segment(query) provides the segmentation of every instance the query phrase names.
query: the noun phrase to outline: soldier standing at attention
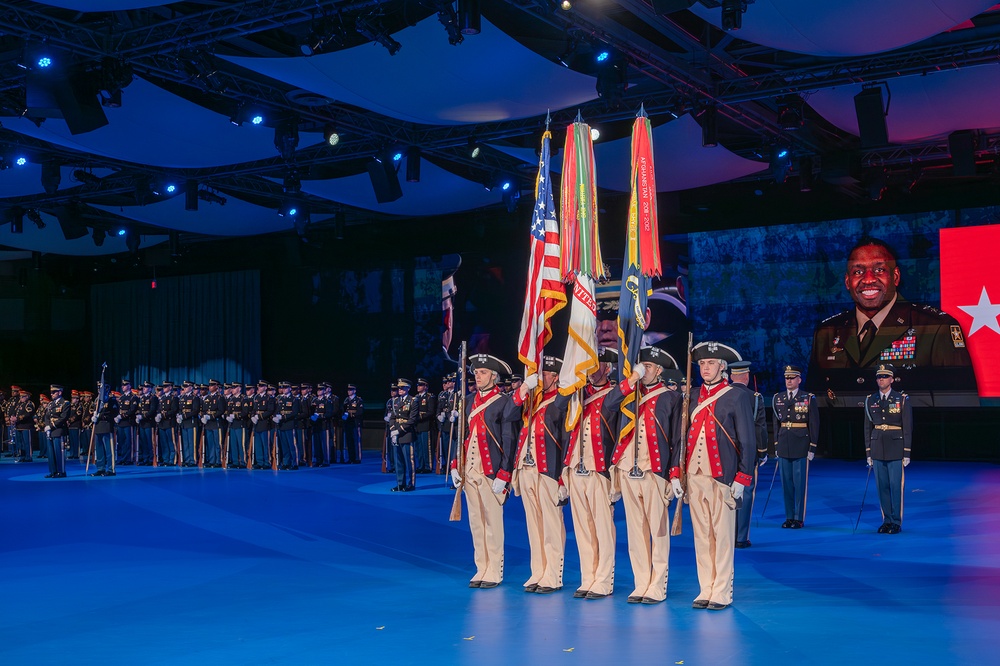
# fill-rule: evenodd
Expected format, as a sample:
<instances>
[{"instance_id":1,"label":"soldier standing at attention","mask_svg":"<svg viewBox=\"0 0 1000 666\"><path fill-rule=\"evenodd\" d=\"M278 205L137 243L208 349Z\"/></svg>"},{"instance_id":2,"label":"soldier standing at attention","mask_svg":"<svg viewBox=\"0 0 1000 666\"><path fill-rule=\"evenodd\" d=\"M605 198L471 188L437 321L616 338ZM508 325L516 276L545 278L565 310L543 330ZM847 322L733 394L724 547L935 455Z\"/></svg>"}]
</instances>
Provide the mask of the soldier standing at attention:
<instances>
[{"instance_id":1,"label":"soldier standing at attention","mask_svg":"<svg viewBox=\"0 0 1000 666\"><path fill-rule=\"evenodd\" d=\"M139 399L132 392L131 380L123 377L121 387L121 397L118 401L119 407L119 412L115 419L118 457L117 464L124 465L130 465L135 463L135 418L139 405Z\"/></svg>"},{"instance_id":2,"label":"soldier standing at attention","mask_svg":"<svg viewBox=\"0 0 1000 666\"><path fill-rule=\"evenodd\" d=\"M135 419L138 431L138 454L137 465L144 466L151 466L153 459L153 438L155 434L156 417L159 411L159 400L155 394L153 383L147 380L143 384Z\"/></svg>"},{"instance_id":3,"label":"soldier standing at attention","mask_svg":"<svg viewBox=\"0 0 1000 666\"><path fill-rule=\"evenodd\" d=\"M808 464L814 458L819 432L819 417L817 403L814 394L798 390L801 383L801 367L793 365L786 365L784 371L786 391L775 395L772 400L772 407L775 417L776 436L775 451L779 461L786 518L782 528L801 529L804 525L808 468Z\"/></svg>"},{"instance_id":4,"label":"soldier standing at attention","mask_svg":"<svg viewBox=\"0 0 1000 666\"><path fill-rule=\"evenodd\" d=\"M202 401L201 410L201 421L204 428L204 439L205 455L204 466L214 468L221 468L221 439L222 431L221 427L222 419L226 409L226 403L225 399L219 390L220 383L212 378L208 385L208 393Z\"/></svg>"},{"instance_id":5,"label":"soldier standing at attention","mask_svg":"<svg viewBox=\"0 0 1000 666\"><path fill-rule=\"evenodd\" d=\"M350 384L347 387L347 396L344 401L343 406L344 410L342 418L343 424L343 445L344 457L340 462L356 464L361 463L361 450L362 442L361 431L364 415L364 407L363 400L357 394L356 385Z\"/></svg>"},{"instance_id":6,"label":"soldier standing at attention","mask_svg":"<svg viewBox=\"0 0 1000 666\"><path fill-rule=\"evenodd\" d=\"M47 453L49 469L49 473L45 478L65 478L65 455L63 446L64 438L68 432L67 424L71 413L70 403L63 398L63 386L54 384L50 386L51 399L44 420L44 431L48 436L47 440L49 449Z\"/></svg>"},{"instance_id":7,"label":"soldier standing at attention","mask_svg":"<svg viewBox=\"0 0 1000 666\"><path fill-rule=\"evenodd\" d=\"M286 470L298 470L298 458L294 440L294 431L299 410L299 400L292 394L290 382L280 382L278 386L280 393L276 401L276 412L272 419L277 425L277 432L280 460L279 469Z\"/></svg>"},{"instance_id":8,"label":"soldier standing at attention","mask_svg":"<svg viewBox=\"0 0 1000 666\"><path fill-rule=\"evenodd\" d=\"M892 389L894 370L891 364L880 364L876 371L877 391L865 399L865 433L867 464L874 468L883 520L877 533L896 534L901 531L903 506L904 468L910 463L912 434L912 411L907 395Z\"/></svg>"},{"instance_id":9,"label":"soldier standing at attention","mask_svg":"<svg viewBox=\"0 0 1000 666\"><path fill-rule=\"evenodd\" d=\"M428 381L423 378L418 378L416 386L417 393L414 397L417 404L417 421L415 427L415 447L414 456L416 473L425 474L431 472L431 461L433 457L431 440L432 426L437 410L436 396L428 390Z\"/></svg>"},{"instance_id":10,"label":"soldier standing at attention","mask_svg":"<svg viewBox=\"0 0 1000 666\"><path fill-rule=\"evenodd\" d=\"M410 384L409 380L400 378L397 383L397 396L393 402L389 425L389 435L391 448L393 454L397 485L391 490L396 493L415 490L415 472L413 446L415 439L415 427L418 416L418 402L414 397L409 395Z\"/></svg>"}]
</instances>

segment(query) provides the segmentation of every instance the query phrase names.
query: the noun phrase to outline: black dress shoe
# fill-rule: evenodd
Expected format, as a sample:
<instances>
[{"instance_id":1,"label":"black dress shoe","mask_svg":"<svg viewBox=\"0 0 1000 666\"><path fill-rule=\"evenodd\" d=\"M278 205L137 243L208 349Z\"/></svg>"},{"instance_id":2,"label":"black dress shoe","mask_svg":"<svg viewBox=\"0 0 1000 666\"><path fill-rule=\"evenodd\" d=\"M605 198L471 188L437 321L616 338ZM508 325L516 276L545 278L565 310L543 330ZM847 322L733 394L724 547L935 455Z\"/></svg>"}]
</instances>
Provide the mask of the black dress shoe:
<instances>
[{"instance_id":1,"label":"black dress shoe","mask_svg":"<svg viewBox=\"0 0 1000 666\"><path fill-rule=\"evenodd\" d=\"M415 486L413 485L408 485L410 486L406 486L405 490L409 492L415 491Z\"/></svg>"},{"instance_id":2,"label":"black dress shoe","mask_svg":"<svg viewBox=\"0 0 1000 666\"><path fill-rule=\"evenodd\" d=\"M728 604L722 604L715 602L709 602L706 609L716 611L724 609L728 607Z\"/></svg>"},{"instance_id":3,"label":"black dress shoe","mask_svg":"<svg viewBox=\"0 0 1000 666\"><path fill-rule=\"evenodd\" d=\"M887 532L887 533L892 534L897 534L901 532L901 526L898 524L893 523L890 527L890 528Z\"/></svg>"},{"instance_id":4,"label":"black dress shoe","mask_svg":"<svg viewBox=\"0 0 1000 666\"><path fill-rule=\"evenodd\" d=\"M540 594L550 594L562 589L562 587L557 587L539 586L535 589L535 593Z\"/></svg>"},{"instance_id":5,"label":"black dress shoe","mask_svg":"<svg viewBox=\"0 0 1000 666\"><path fill-rule=\"evenodd\" d=\"M781 527L786 529L788 528L792 528L794 525L795 521L791 519L788 519L782 523Z\"/></svg>"},{"instance_id":6,"label":"black dress shoe","mask_svg":"<svg viewBox=\"0 0 1000 666\"><path fill-rule=\"evenodd\" d=\"M468 587L471 588L480 588L481 586L482 581L474 580L469 582Z\"/></svg>"},{"instance_id":7,"label":"black dress shoe","mask_svg":"<svg viewBox=\"0 0 1000 666\"><path fill-rule=\"evenodd\" d=\"M789 526L793 529L800 529L804 527L804 525L803 521L795 520L793 520L791 526Z\"/></svg>"},{"instance_id":8,"label":"black dress shoe","mask_svg":"<svg viewBox=\"0 0 1000 666\"><path fill-rule=\"evenodd\" d=\"M638 604L642 602L643 597L639 596L629 596L627 599L627 603L632 604Z\"/></svg>"},{"instance_id":9,"label":"black dress shoe","mask_svg":"<svg viewBox=\"0 0 1000 666\"><path fill-rule=\"evenodd\" d=\"M104 474L104 476L116 476L116 472L114 471L106 471Z\"/></svg>"},{"instance_id":10,"label":"black dress shoe","mask_svg":"<svg viewBox=\"0 0 1000 666\"><path fill-rule=\"evenodd\" d=\"M692 608L697 609L707 609L709 605L709 601L702 599L697 599L692 602Z\"/></svg>"},{"instance_id":11,"label":"black dress shoe","mask_svg":"<svg viewBox=\"0 0 1000 666\"><path fill-rule=\"evenodd\" d=\"M43 478L52 478L56 476L56 475L51 473L43 476L45 477Z\"/></svg>"},{"instance_id":12,"label":"black dress shoe","mask_svg":"<svg viewBox=\"0 0 1000 666\"><path fill-rule=\"evenodd\" d=\"M486 589L498 587L500 583L498 582L487 581L482 581L479 586L482 589Z\"/></svg>"},{"instance_id":13,"label":"black dress shoe","mask_svg":"<svg viewBox=\"0 0 1000 666\"><path fill-rule=\"evenodd\" d=\"M752 543L748 540L744 541L737 541L735 544L735 548L739 549L743 549L751 547Z\"/></svg>"},{"instance_id":14,"label":"black dress shoe","mask_svg":"<svg viewBox=\"0 0 1000 666\"><path fill-rule=\"evenodd\" d=\"M601 599L610 596L610 594L604 594L593 592L592 591L587 593L586 598L591 600L596 599Z\"/></svg>"},{"instance_id":15,"label":"black dress shoe","mask_svg":"<svg viewBox=\"0 0 1000 666\"><path fill-rule=\"evenodd\" d=\"M525 586L523 588L525 592L533 593L537 590L539 586L538 585L533 583Z\"/></svg>"},{"instance_id":16,"label":"black dress shoe","mask_svg":"<svg viewBox=\"0 0 1000 666\"><path fill-rule=\"evenodd\" d=\"M54 475L53 474L53 478L65 478L67 477L66 473L62 472L64 473L58 473Z\"/></svg>"},{"instance_id":17,"label":"black dress shoe","mask_svg":"<svg viewBox=\"0 0 1000 666\"><path fill-rule=\"evenodd\" d=\"M654 605L660 603L664 601L663 599L655 599L648 597L641 597L641 603L647 605Z\"/></svg>"},{"instance_id":18,"label":"black dress shoe","mask_svg":"<svg viewBox=\"0 0 1000 666\"><path fill-rule=\"evenodd\" d=\"M93 477L99 477L104 476L107 474L103 471L98 471L94 472L89 475Z\"/></svg>"},{"instance_id":19,"label":"black dress shoe","mask_svg":"<svg viewBox=\"0 0 1000 666\"><path fill-rule=\"evenodd\" d=\"M889 533L892 524L886 523L884 524L883 524L878 528L877 533L882 534Z\"/></svg>"},{"instance_id":20,"label":"black dress shoe","mask_svg":"<svg viewBox=\"0 0 1000 666\"><path fill-rule=\"evenodd\" d=\"M574 595L573 593L573 598L586 598L588 594L588 590L580 588L580 589L575 590Z\"/></svg>"}]
</instances>

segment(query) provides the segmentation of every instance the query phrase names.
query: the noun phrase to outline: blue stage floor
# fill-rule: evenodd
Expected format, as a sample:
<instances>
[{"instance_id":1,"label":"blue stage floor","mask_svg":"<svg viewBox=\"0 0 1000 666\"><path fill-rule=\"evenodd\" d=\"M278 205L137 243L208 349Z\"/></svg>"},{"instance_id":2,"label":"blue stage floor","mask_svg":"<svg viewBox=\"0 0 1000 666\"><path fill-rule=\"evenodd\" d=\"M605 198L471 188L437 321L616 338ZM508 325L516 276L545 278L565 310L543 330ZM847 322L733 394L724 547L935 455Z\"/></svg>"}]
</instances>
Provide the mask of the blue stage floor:
<instances>
[{"instance_id":1,"label":"blue stage floor","mask_svg":"<svg viewBox=\"0 0 1000 666\"><path fill-rule=\"evenodd\" d=\"M907 469L903 532L897 536L874 533L881 522L873 480L858 533L852 534L865 484L864 464L818 460L813 463L805 530L783 530L779 477L765 517L751 530L752 549L737 551L734 607L716 613L691 609L697 581L687 512L683 536L673 537L667 602L652 607L625 603L631 587L622 507L617 508L619 541L615 595L602 601L571 598L579 578L576 547L569 531L565 589L547 597L521 591L528 574L527 540L519 497L506 506L506 579L498 589L478 590L466 587L473 570L468 524L447 522L453 494L437 476L420 476L416 493L389 493L395 479L379 473L376 463L284 472L120 468L117 478L87 478L77 461L70 461L68 480L45 480L46 463L15 464L4 460L0 467L2 594L0 605L0 664L599 664L715 664L988 663L1000 647L1000 469L993 465L915 463ZM763 476L755 510L759 515L770 477L770 464Z\"/></svg>"}]
</instances>

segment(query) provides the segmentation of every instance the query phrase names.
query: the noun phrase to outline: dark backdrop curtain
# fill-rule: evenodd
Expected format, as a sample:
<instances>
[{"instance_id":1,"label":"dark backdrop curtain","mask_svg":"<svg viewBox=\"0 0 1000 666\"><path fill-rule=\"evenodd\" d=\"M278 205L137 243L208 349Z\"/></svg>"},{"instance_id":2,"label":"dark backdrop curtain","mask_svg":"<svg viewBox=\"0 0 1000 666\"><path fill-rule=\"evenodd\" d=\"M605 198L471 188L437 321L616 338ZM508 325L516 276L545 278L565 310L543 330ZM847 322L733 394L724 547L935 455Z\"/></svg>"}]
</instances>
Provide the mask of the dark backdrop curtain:
<instances>
[{"instance_id":1,"label":"dark backdrop curtain","mask_svg":"<svg viewBox=\"0 0 1000 666\"><path fill-rule=\"evenodd\" d=\"M261 372L260 283L259 271L240 271L159 279L154 290L149 280L94 285L91 292L93 351L94 364L108 363L108 382L114 386L123 377L128 377L136 384L148 379L156 384L168 379L176 383L188 379L200 383L210 380L250 382L259 378Z\"/></svg>"}]
</instances>

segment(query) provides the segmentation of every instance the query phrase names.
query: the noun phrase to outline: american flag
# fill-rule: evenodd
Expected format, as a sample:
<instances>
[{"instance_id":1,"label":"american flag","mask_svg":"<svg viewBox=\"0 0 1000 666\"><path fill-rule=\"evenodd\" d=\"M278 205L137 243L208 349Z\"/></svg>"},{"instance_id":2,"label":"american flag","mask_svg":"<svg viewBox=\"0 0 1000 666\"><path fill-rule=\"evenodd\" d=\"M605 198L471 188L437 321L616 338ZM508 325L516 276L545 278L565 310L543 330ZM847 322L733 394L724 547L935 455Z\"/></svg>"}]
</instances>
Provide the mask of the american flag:
<instances>
[{"instance_id":1,"label":"american flag","mask_svg":"<svg viewBox=\"0 0 1000 666\"><path fill-rule=\"evenodd\" d=\"M558 225L549 172L550 146L551 134L547 130L543 136L538 175L535 190L536 198L530 236L530 253L525 300L520 332L518 357L525 366L525 376L538 372L541 362L543 346L552 338L550 318L567 304L565 287L560 280L560 254Z\"/></svg>"}]
</instances>

